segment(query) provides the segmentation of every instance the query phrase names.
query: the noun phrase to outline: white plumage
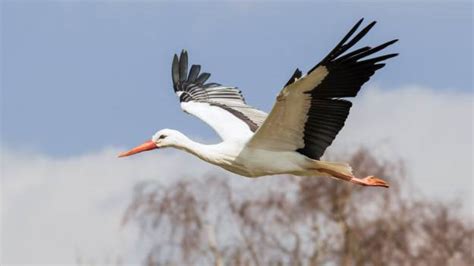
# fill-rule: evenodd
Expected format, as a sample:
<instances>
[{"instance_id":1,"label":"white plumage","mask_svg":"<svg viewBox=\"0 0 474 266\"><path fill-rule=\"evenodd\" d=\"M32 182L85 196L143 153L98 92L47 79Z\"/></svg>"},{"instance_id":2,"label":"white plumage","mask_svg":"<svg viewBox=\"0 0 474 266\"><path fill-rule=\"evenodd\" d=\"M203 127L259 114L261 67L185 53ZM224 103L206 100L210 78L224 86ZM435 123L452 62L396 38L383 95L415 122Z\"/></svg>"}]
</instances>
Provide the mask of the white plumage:
<instances>
[{"instance_id":1,"label":"white plumage","mask_svg":"<svg viewBox=\"0 0 474 266\"><path fill-rule=\"evenodd\" d=\"M301 176L326 176L344 180L363 185L389 187L386 182L378 178L370 176L361 179L353 176L351 167L344 163L319 161L321 157L343 126L352 103L345 98L355 97L361 87L376 71L386 65L382 62L398 54L389 54L371 58L367 57L383 49L397 41L393 40L373 48L368 46L347 52L375 25L374 21L356 34L355 33L362 22L362 18L324 59L304 76L298 68L276 98L276 102L268 115L264 112L247 105L241 92L235 87L226 86L216 83L206 83L210 73L200 73L201 65L192 65L188 73L188 56L186 51L174 56L172 67L173 87L180 100L182 110L199 118L213 128L223 140L220 144L206 145L194 142L178 131L167 129L158 131L151 140L118 156L122 157L157 148L172 147L192 153L201 159L243 176L252 177L279 174L289 174Z\"/></svg>"}]
</instances>

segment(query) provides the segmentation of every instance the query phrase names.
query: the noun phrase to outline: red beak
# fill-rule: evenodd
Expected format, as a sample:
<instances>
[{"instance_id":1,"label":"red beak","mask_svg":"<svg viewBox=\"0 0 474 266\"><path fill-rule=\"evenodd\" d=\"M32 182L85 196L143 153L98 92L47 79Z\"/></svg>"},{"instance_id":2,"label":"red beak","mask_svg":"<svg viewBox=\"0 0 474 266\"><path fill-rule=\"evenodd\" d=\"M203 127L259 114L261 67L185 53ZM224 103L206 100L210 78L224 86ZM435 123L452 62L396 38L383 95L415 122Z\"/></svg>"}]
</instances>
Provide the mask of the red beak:
<instances>
[{"instance_id":1,"label":"red beak","mask_svg":"<svg viewBox=\"0 0 474 266\"><path fill-rule=\"evenodd\" d=\"M157 147L155 143L151 140L150 140L126 152L120 153L118 156L119 158L122 157L130 156L131 155L145 151L154 150L152 149L157 149Z\"/></svg>"}]
</instances>

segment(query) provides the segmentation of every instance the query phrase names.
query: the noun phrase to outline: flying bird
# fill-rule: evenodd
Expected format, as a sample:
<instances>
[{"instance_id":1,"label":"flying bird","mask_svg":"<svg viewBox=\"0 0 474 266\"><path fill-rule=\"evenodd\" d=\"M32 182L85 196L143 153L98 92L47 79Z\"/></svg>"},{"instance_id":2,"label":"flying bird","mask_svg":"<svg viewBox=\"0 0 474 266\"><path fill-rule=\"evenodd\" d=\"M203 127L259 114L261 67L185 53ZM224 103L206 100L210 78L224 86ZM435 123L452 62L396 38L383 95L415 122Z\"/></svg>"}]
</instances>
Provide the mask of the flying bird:
<instances>
[{"instance_id":1,"label":"flying bird","mask_svg":"<svg viewBox=\"0 0 474 266\"><path fill-rule=\"evenodd\" d=\"M201 65L192 65L188 72L188 54L184 49L178 57L175 53L172 64L172 78L174 90L178 97L183 111L199 118L215 130L222 140L219 144L206 145L193 141L179 131L168 129L163 129L155 133L150 140L118 156L123 157L145 151L168 147L180 149L192 154L207 162L221 167L231 172L248 177L255 177L279 174L289 174L299 176L324 176L348 181L359 185L388 187L388 182L374 176L358 178L352 174L352 168L346 163L324 161L320 159L344 125L352 104L347 98L355 97L363 85L378 70L385 66L384 61L399 54L394 53L369 57L398 41L395 39L374 47L367 46L349 51L353 47L369 32L376 22L371 23L361 30L357 32L364 19L360 19L327 56L305 74L297 69L277 96L274 106L268 114L247 104L240 90L236 87L207 82L211 74L205 72L201 73Z\"/></svg>"}]
</instances>

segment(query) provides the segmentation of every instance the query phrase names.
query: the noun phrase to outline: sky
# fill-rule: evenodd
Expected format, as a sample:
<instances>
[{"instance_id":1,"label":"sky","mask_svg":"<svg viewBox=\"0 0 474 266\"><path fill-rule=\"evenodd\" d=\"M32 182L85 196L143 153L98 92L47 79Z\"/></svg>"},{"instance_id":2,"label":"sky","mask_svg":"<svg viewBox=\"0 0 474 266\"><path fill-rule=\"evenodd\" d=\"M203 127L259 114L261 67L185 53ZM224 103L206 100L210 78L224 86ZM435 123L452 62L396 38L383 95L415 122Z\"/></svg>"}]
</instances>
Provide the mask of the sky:
<instances>
[{"instance_id":1,"label":"sky","mask_svg":"<svg viewBox=\"0 0 474 266\"><path fill-rule=\"evenodd\" d=\"M92 256L99 251L130 253L130 263L139 257L132 246L133 232L124 232L118 225L135 183L150 179L166 182L191 173L197 178L209 172L219 172L227 178L240 179L181 152L163 151L123 160L114 158L118 152L147 140L160 128L176 128L196 140L210 143L219 141L216 134L201 121L182 112L172 90L171 63L173 54L187 48L191 63L201 64L204 71L212 73L211 81L240 87L248 103L269 112L276 95L297 67L306 71L317 64L358 19L377 20L377 24L360 45L375 45L396 38L401 41L386 50L401 53L369 81L355 101L347 124L329 150L336 153L351 151L363 145L374 151L380 158L405 160L411 182L424 194L435 199L459 199L472 211L473 86L472 73L473 44L472 3L413 2L365 3L316 2L152 2L107 1L95 2L63 1L1 1L1 195L1 245L0 262L5 265L17 263L73 263L77 255ZM255 185L252 180L242 179L242 183Z\"/></svg>"}]
</instances>

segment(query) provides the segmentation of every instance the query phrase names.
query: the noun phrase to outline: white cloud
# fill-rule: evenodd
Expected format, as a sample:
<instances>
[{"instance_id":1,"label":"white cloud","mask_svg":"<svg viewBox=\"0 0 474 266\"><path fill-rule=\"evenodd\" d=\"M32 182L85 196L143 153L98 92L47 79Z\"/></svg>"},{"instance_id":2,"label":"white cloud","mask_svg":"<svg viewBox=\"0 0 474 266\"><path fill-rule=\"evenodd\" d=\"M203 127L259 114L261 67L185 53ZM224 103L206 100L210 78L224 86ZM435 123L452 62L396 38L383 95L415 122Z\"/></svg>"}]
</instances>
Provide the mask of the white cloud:
<instances>
[{"instance_id":1,"label":"white cloud","mask_svg":"<svg viewBox=\"0 0 474 266\"><path fill-rule=\"evenodd\" d=\"M2 265L18 263L25 264L74 264L77 256L99 259L103 263L106 257L113 258L117 255L124 255L125 262L139 262L140 248L136 248L134 227L120 228L120 221L131 196L133 185L140 180L155 179L165 184L180 177L197 178L210 171L224 172L180 152L160 151L124 159L116 159L117 149L109 149L69 158L54 158L40 154L28 152L20 153L4 149L2 153L2 180L1 237ZM472 206L472 149L473 95L468 93L443 92L412 86L394 90L384 91L373 87L364 89L366 93L360 96L354 106L346 126L332 147L332 151L350 150L363 144L369 147L380 156L388 158L395 156L405 159L413 182L422 188L423 192L431 196L445 198L462 197L464 201ZM248 179L237 179L244 184L252 182Z\"/></svg>"},{"instance_id":2,"label":"white cloud","mask_svg":"<svg viewBox=\"0 0 474 266\"><path fill-rule=\"evenodd\" d=\"M473 156L472 152L473 144L473 95L469 93L460 93L453 91L436 91L417 86L408 86L394 90L382 90L376 87L365 88L365 92L355 103L348 120L346 126L336 140L332 148L337 151L349 147L355 147L361 144L366 145L375 153L385 158L402 158L406 164L409 179L428 195L443 199L461 198L465 202L472 206L473 194Z\"/></svg>"},{"instance_id":3,"label":"white cloud","mask_svg":"<svg viewBox=\"0 0 474 266\"><path fill-rule=\"evenodd\" d=\"M133 254L139 255L133 247L135 233L131 227L120 228L121 218L126 207L130 203L133 186L137 181L150 179L159 180L165 183L181 177L201 176L215 167L202 163L188 155L174 152L161 151L161 155L157 153L143 154L134 158L120 159L116 158L119 149L107 149L102 151L71 158L53 158L39 154L15 153L7 150L3 152L2 189L2 218L1 247L3 255L2 265L19 263L30 264L75 264L77 256L87 259L100 259L99 264L102 265L107 257L114 259L118 255L131 255L130 260L134 261Z\"/></svg>"}]
</instances>

